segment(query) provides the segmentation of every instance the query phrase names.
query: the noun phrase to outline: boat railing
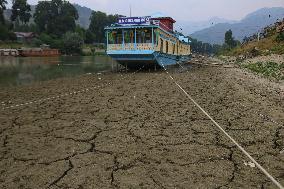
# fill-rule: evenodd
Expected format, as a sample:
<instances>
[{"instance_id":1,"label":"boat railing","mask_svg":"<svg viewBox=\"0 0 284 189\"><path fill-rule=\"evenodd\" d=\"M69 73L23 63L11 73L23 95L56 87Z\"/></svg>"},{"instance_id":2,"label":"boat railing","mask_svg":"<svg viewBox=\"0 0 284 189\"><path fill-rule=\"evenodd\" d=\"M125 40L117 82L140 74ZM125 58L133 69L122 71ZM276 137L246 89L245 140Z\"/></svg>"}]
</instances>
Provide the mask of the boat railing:
<instances>
[{"instance_id":1,"label":"boat railing","mask_svg":"<svg viewBox=\"0 0 284 189\"><path fill-rule=\"evenodd\" d=\"M151 43L126 43L124 44L108 44L108 45L107 49L111 51L120 50L154 50L154 45Z\"/></svg>"}]
</instances>

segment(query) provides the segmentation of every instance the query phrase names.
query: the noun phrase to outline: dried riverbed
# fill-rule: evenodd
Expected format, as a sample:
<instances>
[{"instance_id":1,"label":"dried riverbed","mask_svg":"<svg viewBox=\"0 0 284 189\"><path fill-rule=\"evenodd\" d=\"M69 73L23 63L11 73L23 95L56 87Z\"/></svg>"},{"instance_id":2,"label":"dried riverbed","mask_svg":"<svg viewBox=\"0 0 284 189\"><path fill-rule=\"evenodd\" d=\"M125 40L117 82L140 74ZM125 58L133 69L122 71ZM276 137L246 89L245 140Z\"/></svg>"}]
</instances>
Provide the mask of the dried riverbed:
<instances>
[{"instance_id":1,"label":"dried riverbed","mask_svg":"<svg viewBox=\"0 0 284 189\"><path fill-rule=\"evenodd\" d=\"M6 88L0 91L1 106L0 121L0 188L49 188L53 189L66 188L205 188L276 188L273 184L204 116L174 84L164 71L151 73L145 72L122 74L88 75L72 78L60 79L14 88ZM170 72L180 85L203 107L262 165L278 180L284 185L284 92L276 85L235 68L209 67L192 68L188 73L175 70ZM5 109L1 108L35 101L33 104ZM68 92L68 96L57 97ZM92 85L101 87L90 89Z\"/></svg>"}]
</instances>

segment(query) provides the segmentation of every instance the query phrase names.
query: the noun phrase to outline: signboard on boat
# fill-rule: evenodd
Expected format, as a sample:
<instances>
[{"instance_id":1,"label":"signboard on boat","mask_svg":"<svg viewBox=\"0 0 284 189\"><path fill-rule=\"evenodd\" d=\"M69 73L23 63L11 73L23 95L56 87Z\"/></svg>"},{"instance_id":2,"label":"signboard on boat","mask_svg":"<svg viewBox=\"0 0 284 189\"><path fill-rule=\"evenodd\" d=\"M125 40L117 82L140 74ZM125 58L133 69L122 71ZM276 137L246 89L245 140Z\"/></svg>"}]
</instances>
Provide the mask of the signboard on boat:
<instances>
[{"instance_id":1,"label":"signboard on boat","mask_svg":"<svg viewBox=\"0 0 284 189\"><path fill-rule=\"evenodd\" d=\"M146 17L122 17L118 18L118 24L123 25L135 25L146 24L144 25L150 24L150 18L152 17L148 16L144 16Z\"/></svg>"}]
</instances>

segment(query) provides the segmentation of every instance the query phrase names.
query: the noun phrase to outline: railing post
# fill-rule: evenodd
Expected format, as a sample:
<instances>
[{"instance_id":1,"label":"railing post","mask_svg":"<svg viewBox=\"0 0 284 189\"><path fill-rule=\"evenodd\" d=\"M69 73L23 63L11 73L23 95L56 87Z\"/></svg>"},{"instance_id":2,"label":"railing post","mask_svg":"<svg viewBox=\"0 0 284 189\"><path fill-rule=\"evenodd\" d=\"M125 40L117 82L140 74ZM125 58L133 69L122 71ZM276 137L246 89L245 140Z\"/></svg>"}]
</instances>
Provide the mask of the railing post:
<instances>
[{"instance_id":1,"label":"railing post","mask_svg":"<svg viewBox=\"0 0 284 189\"><path fill-rule=\"evenodd\" d=\"M109 39L108 41L109 34L109 30L107 30L107 39L106 37L107 43L106 41L107 47L107 51L108 49L108 43Z\"/></svg>"},{"instance_id":2,"label":"railing post","mask_svg":"<svg viewBox=\"0 0 284 189\"><path fill-rule=\"evenodd\" d=\"M124 36L124 30L122 28L122 48L125 49L125 45Z\"/></svg>"},{"instance_id":3,"label":"railing post","mask_svg":"<svg viewBox=\"0 0 284 189\"><path fill-rule=\"evenodd\" d=\"M135 27L135 32L134 37L135 35L134 44L134 49L137 50L137 32Z\"/></svg>"},{"instance_id":4,"label":"railing post","mask_svg":"<svg viewBox=\"0 0 284 189\"><path fill-rule=\"evenodd\" d=\"M154 30L152 26L152 48L154 51Z\"/></svg>"}]
</instances>

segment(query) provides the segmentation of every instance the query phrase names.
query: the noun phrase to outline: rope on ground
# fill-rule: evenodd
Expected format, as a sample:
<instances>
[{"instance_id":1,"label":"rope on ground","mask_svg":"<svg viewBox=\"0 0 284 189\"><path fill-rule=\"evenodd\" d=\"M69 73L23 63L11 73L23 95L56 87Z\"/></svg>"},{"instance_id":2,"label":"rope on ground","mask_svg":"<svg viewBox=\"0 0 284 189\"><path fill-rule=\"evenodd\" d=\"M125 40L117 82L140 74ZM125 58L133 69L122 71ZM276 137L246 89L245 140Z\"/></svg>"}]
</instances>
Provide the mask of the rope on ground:
<instances>
[{"instance_id":1,"label":"rope on ground","mask_svg":"<svg viewBox=\"0 0 284 189\"><path fill-rule=\"evenodd\" d=\"M216 126L235 144L255 165L274 183L279 189L284 189L284 187L267 171L246 151L237 141L233 138L217 123L202 107L186 92L175 80L167 70L163 64L162 62L162 66L164 70L165 70L167 74L175 84L190 100L206 115L214 124Z\"/></svg>"},{"instance_id":2,"label":"rope on ground","mask_svg":"<svg viewBox=\"0 0 284 189\"><path fill-rule=\"evenodd\" d=\"M254 113L264 119L267 119L271 122L279 126L284 127L284 125L279 123L280 122L275 121L272 117L265 115L264 115L259 111L255 111ZM181 63L177 62L178 65L184 70L188 73L189 72ZM246 107L246 106L240 103L240 105Z\"/></svg>"},{"instance_id":3,"label":"rope on ground","mask_svg":"<svg viewBox=\"0 0 284 189\"><path fill-rule=\"evenodd\" d=\"M10 109L15 108L17 108L30 105L35 104L41 103L46 101L50 101L61 98L68 96L79 94L86 93L92 90L108 86L112 84L113 83L108 83L97 86L90 87L80 90L71 92L67 92L63 94L54 96L52 97L44 98L32 101L25 102L13 105L8 106L4 105L4 102L0 103L2 104L2 110ZM134 72L119 79L119 81L122 80L126 79L128 77L133 75L137 73L144 68L144 66Z\"/></svg>"}]
</instances>

